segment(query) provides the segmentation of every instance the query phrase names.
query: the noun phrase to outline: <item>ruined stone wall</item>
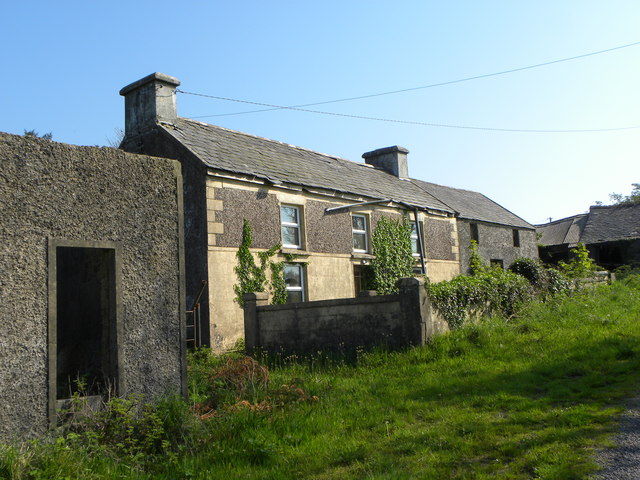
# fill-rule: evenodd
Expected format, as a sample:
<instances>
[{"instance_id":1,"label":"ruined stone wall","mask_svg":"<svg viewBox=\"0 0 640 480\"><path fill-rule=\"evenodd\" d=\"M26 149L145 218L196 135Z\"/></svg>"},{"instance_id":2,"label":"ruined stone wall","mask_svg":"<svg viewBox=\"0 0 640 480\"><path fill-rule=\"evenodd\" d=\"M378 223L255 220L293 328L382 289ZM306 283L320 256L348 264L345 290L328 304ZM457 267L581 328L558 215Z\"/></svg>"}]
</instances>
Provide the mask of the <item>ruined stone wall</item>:
<instances>
[{"instance_id":1,"label":"ruined stone wall","mask_svg":"<svg viewBox=\"0 0 640 480\"><path fill-rule=\"evenodd\" d=\"M184 323L182 185L179 164L175 161L135 155L109 148L81 147L0 133L0 406L0 440L24 439L45 432L50 420L48 386L50 379L50 338L48 312L52 285L49 276L49 246L51 242L113 244L120 261L119 291L117 296L119 333L118 338L119 393L139 392L150 398L169 392L185 391L186 379L183 333Z\"/></svg>"}]
</instances>

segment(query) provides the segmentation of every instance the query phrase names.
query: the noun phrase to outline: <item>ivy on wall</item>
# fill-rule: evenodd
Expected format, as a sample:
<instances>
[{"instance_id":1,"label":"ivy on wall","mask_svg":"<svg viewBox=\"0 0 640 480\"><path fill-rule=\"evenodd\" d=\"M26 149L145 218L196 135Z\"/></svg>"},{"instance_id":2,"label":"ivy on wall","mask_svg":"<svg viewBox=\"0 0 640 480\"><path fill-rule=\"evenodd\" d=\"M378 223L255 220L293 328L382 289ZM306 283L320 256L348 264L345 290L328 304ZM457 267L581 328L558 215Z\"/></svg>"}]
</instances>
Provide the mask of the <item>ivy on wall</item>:
<instances>
[{"instance_id":1,"label":"ivy on wall","mask_svg":"<svg viewBox=\"0 0 640 480\"><path fill-rule=\"evenodd\" d=\"M392 219L385 217L381 217L373 232L372 241L374 258L371 262L370 269L370 286L382 295L395 293L399 292L396 284L399 279L412 276L415 260L412 254L411 237L411 228L406 218L401 220Z\"/></svg>"},{"instance_id":2,"label":"ivy on wall","mask_svg":"<svg viewBox=\"0 0 640 480\"><path fill-rule=\"evenodd\" d=\"M238 281L233 287L236 296L235 301L244 308L243 294L253 292L261 292L268 288L271 294L272 304L285 304L287 297L286 286L283 274L284 262L275 262L270 259L282 248L280 243L263 252L258 252L259 265L256 264L255 259L250 250L252 239L252 229L249 221L244 218L241 243L236 254L238 262L234 268ZM270 281L267 280L267 269L270 269Z\"/></svg>"}]
</instances>

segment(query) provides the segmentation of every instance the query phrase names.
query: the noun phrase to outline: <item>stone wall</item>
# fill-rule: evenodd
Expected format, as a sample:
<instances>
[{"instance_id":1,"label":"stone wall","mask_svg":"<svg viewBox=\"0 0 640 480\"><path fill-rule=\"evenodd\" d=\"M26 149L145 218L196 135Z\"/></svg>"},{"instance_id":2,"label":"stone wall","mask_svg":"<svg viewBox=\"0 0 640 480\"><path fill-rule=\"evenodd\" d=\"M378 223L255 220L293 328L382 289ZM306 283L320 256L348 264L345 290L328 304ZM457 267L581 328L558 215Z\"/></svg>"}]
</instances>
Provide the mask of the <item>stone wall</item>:
<instances>
[{"instance_id":1,"label":"stone wall","mask_svg":"<svg viewBox=\"0 0 640 480\"><path fill-rule=\"evenodd\" d=\"M113 301L115 319L113 361L117 368L115 387L119 394L140 393L151 398L170 392L186 392L186 370L184 346L184 287L182 196L182 180L179 164L175 161L131 154L110 148L80 147L43 140L0 133L0 406L0 440L25 439L43 433L54 419L56 401L55 370L57 364L56 339L56 249L62 246L73 248L102 248L115 258Z\"/></svg>"},{"instance_id":2,"label":"stone wall","mask_svg":"<svg viewBox=\"0 0 640 480\"><path fill-rule=\"evenodd\" d=\"M396 348L412 345L424 345L430 337L448 329L445 322L433 312L425 290L423 281L414 277L400 280L400 291L399 295L373 296L361 296L356 298L329 300L286 305L266 305L267 295L263 293L246 293L244 314L246 347L249 352L258 349L269 352L300 353L312 353L318 351L349 351L359 347L368 347L379 345Z\"/></svg>"},{"instance_id":3,"label":"stone wall","mask_svg":"<svg viewBox=\"0 0 640 480\"><path fill-rule=\"evenodd\" d=\"M458 230L460 245L460 267L463 274L468 274L470 254L469 248L471 237L470 231L472 223L477 225L479 238L478 247L478 252L487 265L492 260L501 260L505 269L517 258L538 258L537 238L535 230L518 229L520 247L514 246L513 228L508 226L471 221L464 219L458 219Z\"/></svg>"}]
</instances>

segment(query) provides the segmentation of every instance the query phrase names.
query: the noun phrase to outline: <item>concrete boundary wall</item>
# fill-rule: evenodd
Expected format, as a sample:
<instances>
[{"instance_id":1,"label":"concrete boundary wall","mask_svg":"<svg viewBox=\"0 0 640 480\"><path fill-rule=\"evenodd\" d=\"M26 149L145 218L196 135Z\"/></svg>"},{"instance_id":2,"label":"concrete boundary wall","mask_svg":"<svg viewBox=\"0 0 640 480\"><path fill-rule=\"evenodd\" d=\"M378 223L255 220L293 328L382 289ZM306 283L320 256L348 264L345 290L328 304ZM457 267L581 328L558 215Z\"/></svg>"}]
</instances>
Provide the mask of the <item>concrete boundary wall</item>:
<instances>
[{"instance_id":1,"label":"concrete boundary wall","mask_svg":"<svg viewBox=\"0 0 640 480\"><path fill-rule=\"evenodd\" d=\"M267 305L268 295L262 292L245 294L244 299L245 344L248 353L257 349L273 353L280 352L310 353L316 351L346 351L361 347L380 345L396 348L412 345L424 345L430 337L448 329L446 323L434 313L424 287L424 282L416 278L406 278L399 281L400 293L396 295L374 296L363 296L355 298L328 300L282 305Z\"/></svg>"}]
</instances>

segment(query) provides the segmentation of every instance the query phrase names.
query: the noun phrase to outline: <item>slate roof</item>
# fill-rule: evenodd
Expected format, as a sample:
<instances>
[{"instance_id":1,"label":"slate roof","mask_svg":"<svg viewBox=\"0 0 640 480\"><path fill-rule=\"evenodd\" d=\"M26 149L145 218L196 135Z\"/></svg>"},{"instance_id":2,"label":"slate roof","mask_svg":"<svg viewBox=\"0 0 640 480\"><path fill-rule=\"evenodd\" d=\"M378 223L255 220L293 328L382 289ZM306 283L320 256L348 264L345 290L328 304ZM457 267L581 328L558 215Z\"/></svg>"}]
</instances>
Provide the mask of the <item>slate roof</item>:
<instances>
[{"instance_id":1,"label":"slate roof","mask_svg":"<svg viewBox=\"0 0 640 480\"><path fill-rule=\"evenodd\" d=\"M640 238L640 205L633 205L629 206L591 206L588 214L582 214L570 217L546 224L536 226L536 230L542 234L540 243L544 245L559 245L564 244L575 245L579 242L586 244L593 244L614 241Z\"/></svg>"},{"instance_id":2,"label":"slate roof","mask_svg":"<svg viewBox=\"0 0 640 480\"><path fill-rule=\"evenodd\" d=\"M480 193L446 187L412 179L402 179L363 163L355 162L305 149L284 143L231 130L185 118L179 117L172 123L160 123L161 127L212 169L259 177L274 183L288 183L310 188L320 188L377 199L386 199L399 203L451 213L456 213L465 218L525 228L534 228L526 222Z\"/></svg>"},{"instance_id":3,"label":"slate roof","mask_svg":"<svg viewBox=\"0 0 640 480\"><path fill-rule=\"evenodd\" d=\"M581 236L587 221L588 214L579 214L545 224L540 225L536 225L537 232L542 234L539 242L543 245L563 245L561 244L576 245L581 241Z\"/></svg>"},{"instance_id":4,"label":"slate roof","mask_svg":"<svg viewBox=\"0 0 640 480\"><path fill-rule=\"evenodd\" d=\"M418 180L411 180L427 192L458 212L460 218L475 220L530 229L533 228L530 224L484 195L478 192L444 186Z\"/></svg>"},{"instance_id":5,"label":"slate roof","mask_svg":"<svg viewBox=\"0 0 640 480\"><path fill-rule=\"evenodd\" d=\"M591 206L587 222L581 240L584 244L592 244L605 242L640 238L640 204L627 206Z\"/></svg>"}]
</instances>

